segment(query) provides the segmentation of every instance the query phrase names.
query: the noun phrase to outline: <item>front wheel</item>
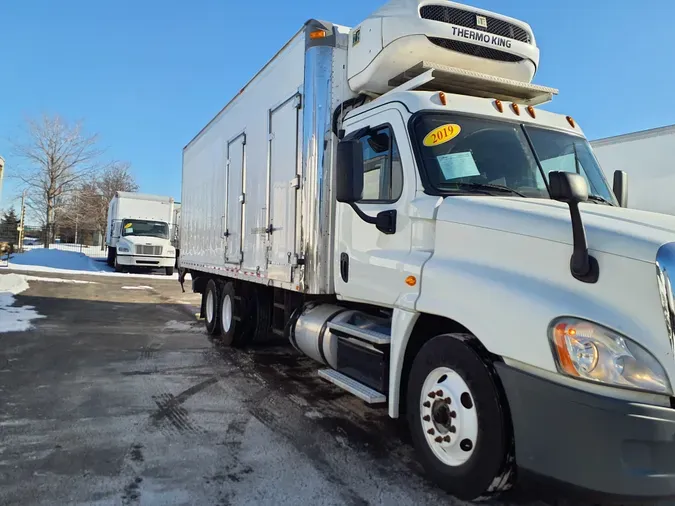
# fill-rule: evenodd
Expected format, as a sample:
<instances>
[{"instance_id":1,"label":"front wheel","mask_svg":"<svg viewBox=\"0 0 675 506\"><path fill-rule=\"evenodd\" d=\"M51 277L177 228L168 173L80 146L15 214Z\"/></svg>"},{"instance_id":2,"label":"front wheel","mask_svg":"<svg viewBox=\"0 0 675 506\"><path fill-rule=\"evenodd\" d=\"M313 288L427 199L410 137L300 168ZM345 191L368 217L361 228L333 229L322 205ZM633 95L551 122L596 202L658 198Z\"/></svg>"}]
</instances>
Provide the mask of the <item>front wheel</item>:
<instances>
[{"instance_id":1,"label":"front wheel","mask_svg":"<svg viewBox=\"0 0 675 506\"><path fill-rule=\"evenodd\" d=\"M477 353L465 341L472 336L461 334L447 334L434 337L423 346L414 360L409 378L407 396L408 420L418 457L428 473L437 484L455 496L467 500L493 495L509 486L511 437L508 421L508 414L490 369Z\"/></svg>"},{"instance_id":2,"label":"front wheel","mask_svg":"<svg viewBox=\"0 0 675 506\"><path fill-rule=\"evenodd\" d=\"M115 256L114 261L113 260L115 272L119 273L123 273L124 271L124 266L119 263L118 258L119 257Z\"/></svg>"},{"instance_id":3,"label":"front wheel","mask_svg":"<svg viewBox=\"0 0 675 506\"><path fill-rule=\"evenodd\" d=\"M174 273L174 267L166 267L165 270L167 276L172 276Z\"/></svg>"}]
</instances>

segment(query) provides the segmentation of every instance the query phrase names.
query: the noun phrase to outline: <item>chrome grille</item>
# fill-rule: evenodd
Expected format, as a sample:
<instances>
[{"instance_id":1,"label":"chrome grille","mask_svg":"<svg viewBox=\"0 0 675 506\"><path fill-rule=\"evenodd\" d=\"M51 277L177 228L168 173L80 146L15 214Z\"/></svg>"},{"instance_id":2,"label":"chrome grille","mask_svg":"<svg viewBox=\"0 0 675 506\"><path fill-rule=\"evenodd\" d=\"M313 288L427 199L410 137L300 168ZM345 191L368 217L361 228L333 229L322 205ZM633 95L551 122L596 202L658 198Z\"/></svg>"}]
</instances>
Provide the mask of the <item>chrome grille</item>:
<instances>
[{"instance_id":1,"label":"chrome grille","mask_svg":"<svg viewBox=\"0 0 675 506\"><path fill-rule=\"evenodd\" d=\"M481 14L487 21L487 28L481 27L477 25L477 13L452 7L437 5L425 5L420 10L420 16L425 19L448 23L490 33L526 43L531 44L531 38L529 33L522 28L506 21Z\"/></svg>"},{"instance_id":2,"label":"chrome grille","mask_svg":"<svg viewBox=\"0 0 675 506\"><path fill-rule=\"evenodd\" d=\"M136 245L135 250L137 255L157 255L157 256L162 254L162 246L140 245Z\"/></svg>"},{"instance_id":3,"label":"chrome grille","mask_svg":"<svg viewBox=\"0 0 675 506\"><path fill-rule=\"evenodd\" d=\"M511 62L521 62L524 58L516 55L491 48L453 40L433 37L428 37L431 42L436 45L446 49L455 51L469 55L498 61Z\"/></svg>"}]
</instances>

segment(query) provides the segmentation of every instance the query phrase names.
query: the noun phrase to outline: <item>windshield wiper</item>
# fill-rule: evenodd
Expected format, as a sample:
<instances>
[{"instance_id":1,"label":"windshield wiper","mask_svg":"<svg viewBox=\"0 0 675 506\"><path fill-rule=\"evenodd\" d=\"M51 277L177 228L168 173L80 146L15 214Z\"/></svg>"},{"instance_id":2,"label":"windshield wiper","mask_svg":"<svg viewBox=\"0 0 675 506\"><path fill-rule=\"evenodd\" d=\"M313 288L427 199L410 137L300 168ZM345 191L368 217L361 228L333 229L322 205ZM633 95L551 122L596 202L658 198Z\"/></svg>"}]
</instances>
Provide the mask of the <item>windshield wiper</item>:
<instances>
[{"instance_id":1,"label":"windshield wiper","mask_svg":"<svg viewBox=\"0 0 675 506\"><path fill-rule=\"evenodd\" d=\"M494 184L486 183L455 183L458 188L470 190L473 189L488 194L492 191L500 192L504 193L508 193L522 197L527 197L524 194L506 186Z\"/></svg>"},{"instance_id":2,"label":"windshield wiper","mask_svg":"<svg viewBox=\"0 0 675 506\"><path fill-rule=\"evenodd\" d=\"M614 206L614 204L602 196L590 194L588 196L588 200L589 200L596 203L602 203L607 205Z\"/></svg>"}]
</instances>

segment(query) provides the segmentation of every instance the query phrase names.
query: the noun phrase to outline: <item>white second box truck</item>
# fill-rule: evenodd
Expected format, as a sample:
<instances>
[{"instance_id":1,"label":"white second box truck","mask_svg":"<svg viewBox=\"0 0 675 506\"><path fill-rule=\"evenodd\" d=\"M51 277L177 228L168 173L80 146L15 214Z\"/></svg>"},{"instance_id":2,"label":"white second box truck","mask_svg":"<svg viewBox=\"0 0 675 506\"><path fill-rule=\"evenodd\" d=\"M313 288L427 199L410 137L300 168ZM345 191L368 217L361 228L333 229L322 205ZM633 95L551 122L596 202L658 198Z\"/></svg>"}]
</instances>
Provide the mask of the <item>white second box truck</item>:
<instances>
[{"instance_id":1,"label":"white second box truck","mask_svg":"<svg viewBox=\"0 0 675 506\"><path fill-rule=\"evenodd\" d=\"M530 26L512 18L442 0L393 0L353 29L310 19L249 83L183 150L181 277L190 272L193 290L200 293L207 330L226 345L243 346L275 334L286 336L297 349L319 362L318 375L369 403L384 405L392 418L406 416L419 458L434 481L462 498L484 497L508 488L515 478L535 478L609 496L648 499L675 494L674 328L675 218L623 208L626 175L619 172L611 189L575 119L534 107L551 99L557 90L529 84L540 57Z\"/></svg>"},{"instance_id":2,"label":"white second box truck","mask_svg":"<svg viewBox=\"0 0 675 506\"><path fill-rule=\"evenodd\" d=\"M108 249L108 264L120 272L130 268L164 268L167 275L173 275L176 258L176 251L173 244L172 235L174 215L174 200L170 197L159 196L120 191L114 196L109 205L106 238Z\"/></svg>"},{"instance_id":3,"label":"white second box truck","mask_svg":"<svg viewBox=\"0 0 675 506\"><path fill-rule=\"evenodd\" d=\"M628 174L631 190L628 202L630 208L675 215L675 199L672 195L675 191L675 125L674 125L597 140L592 142L593 149L606 174L610 174L617 170L622 170Z\"/></svg>"}]
</instances>

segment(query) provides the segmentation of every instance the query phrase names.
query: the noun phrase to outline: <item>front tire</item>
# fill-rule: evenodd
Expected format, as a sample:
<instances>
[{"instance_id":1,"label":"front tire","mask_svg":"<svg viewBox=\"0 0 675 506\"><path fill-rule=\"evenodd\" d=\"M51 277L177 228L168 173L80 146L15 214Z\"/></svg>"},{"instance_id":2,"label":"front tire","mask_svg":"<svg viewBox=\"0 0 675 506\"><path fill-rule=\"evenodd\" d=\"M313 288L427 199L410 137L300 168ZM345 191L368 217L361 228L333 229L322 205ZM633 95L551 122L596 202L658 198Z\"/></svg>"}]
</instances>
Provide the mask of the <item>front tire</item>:
<instances>
[{"instance_id":1,"label":"front tire","mask_svg":"<svg viewBox=\"0 0 675 506\"><path fill-rule=\"evenodd\" d=\"M166 267L165 270L167 276L172 276L174 273L174 267Z\"/></svg>"},{"instance_id":2,"label":"front tire","mask_svg":"<svg viewBox=\"0 0 675 506\"><path fill-rule=\"evenodd\" d=\"M219 296L217 284L213 279L210 279L207 284L206 288L203 295L204 299L204 316L207 332L212 335L216 335L220 333L219 320Z\"/></svg>"},{"instance_id":3,"label":"front tire","mask_svg":"<svg viewBox=\"0 0 675 506\"><path fill-rule=\"evenodd\" d=\"M424 345L414 359L409 378L407 394L408 421L418 457L432 479L442 488L461 499L471 500L496 494L509 486L511 437L508 414L490 368L466 342L471 336L464 334L445 334L433 338Z\"/></svg>"},{"instance_id":4,"label":"front tire","mask_svg":"<svg viewBox=\"0 0 675 506\"><path fill-rule=\"evenodd\" d=\"M119 273L123 273L124 271L124 266L119 263L118 261L118 257L116 255L113 260L115 272Z\"/></svg>"}]
</instances>

